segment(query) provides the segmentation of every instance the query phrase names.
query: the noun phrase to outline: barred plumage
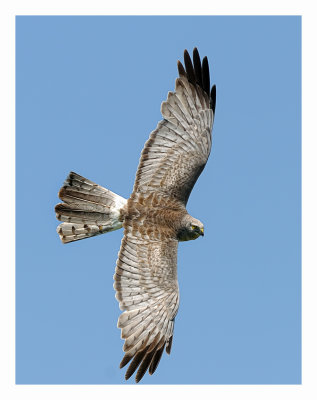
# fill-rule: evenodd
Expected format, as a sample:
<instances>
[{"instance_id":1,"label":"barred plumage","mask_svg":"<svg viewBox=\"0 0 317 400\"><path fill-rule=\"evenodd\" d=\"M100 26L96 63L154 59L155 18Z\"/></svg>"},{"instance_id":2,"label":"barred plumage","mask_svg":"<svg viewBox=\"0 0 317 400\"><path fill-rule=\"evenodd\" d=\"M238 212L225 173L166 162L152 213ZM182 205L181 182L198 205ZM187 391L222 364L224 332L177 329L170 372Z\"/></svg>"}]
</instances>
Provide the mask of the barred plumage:
<instances>
[{"instance_id":1,"label":"barred plumage","mask_svg":"<svg viewBox=\"0 0 317 400\"><path fill-rule=\"evenodd\" d=\"M125 341L123 348L125 354L120 364L120 368L129 364L125 378L130 378L137 369L135 381L139 382L148 369L150 376L156 370L164 349L170 355L172 343L175 319L179 305L179 293L177 277L177 250L179 241L195 239L204 233L203 224L188 214L186 210L186 205L193 186L204 168L211 150L211 131L213 125L216 101L216 89L214 85L210 92L210 82L208 61L206 56L201 63L197 48L193 52L193 63L186 49L184 53L185 68L178 60L179 78L176 79L175 92L169 92L166 101L160 106L163 118L151 134L142 151L132 194L127 200L73 172L70 173L58 195L64 201L56 206L57 219L64 222L56 228L62 241L66 243L108 232L123 227L124 233L114 275L114 286L122 313L118 320L118 326L121 330L121 336Z\"/></svg>"},{"instance_id":2,"label":"barred plumage","mask_svg":"<svg viewBox=\"0 0 317 400\"><path fill-rule=\"evenodd\" d=\"M121 214L127 200L83 177L73 172L70 172L59 192L59 198L65 202L56 205L55 210L57 219L64 222L57 227L57 231L63 243L67 243L94 236L121 228L123 222Z\"/></svg>"}]
</instances>

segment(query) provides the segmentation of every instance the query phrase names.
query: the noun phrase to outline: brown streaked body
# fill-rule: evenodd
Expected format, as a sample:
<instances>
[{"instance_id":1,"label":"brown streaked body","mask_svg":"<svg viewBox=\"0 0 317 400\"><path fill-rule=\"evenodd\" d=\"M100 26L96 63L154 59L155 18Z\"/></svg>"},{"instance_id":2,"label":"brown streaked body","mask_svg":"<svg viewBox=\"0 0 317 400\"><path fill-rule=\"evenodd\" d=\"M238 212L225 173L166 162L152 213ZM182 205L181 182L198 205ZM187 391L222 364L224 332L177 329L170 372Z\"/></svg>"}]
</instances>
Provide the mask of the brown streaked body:
<instances>
[{"instance_id":1,"label":"brown streaked body","mask_svg":"<svg viewBox=\"0 0 317 400\"><path fill-rule=\"evenodd\" d=\"M142 151L132 193L128 200L73 172L69 174L58 195L63 202L55 207L57 218L62 222L56 230L64 244L112 231L124 227L124 233L117 261L114 279L114 286L122 313L118 320L118 326L121 330L121 337L125 340L123 348L125 354L120 364L120 369L129 363L125 376L127 380L137 371L135 379L138 383L147 371L151 375L155 372L164 350L170 355L172 343L175 319L179 305L179 291L177 277L177 256L178 242L192 240L204 235L204 227L202 223L188 214L186 205L191 192L209 157L212 142L211 133L214 119L216 99L216 89L214 85L210 91L209 65L206 56L201 62L199 54L195 47L192 61L186 49L184 53L185 68L178 60L179 76L176 80L175 91L168 93L167 100L162 103L161 108L163 118L151 134Z\"/></svg>"},{"instance_id":2,"label":"brown streaked body","mask_svg":"<svg viewBox=\"0 0 317 400\"><path fill-rule=\"evenodd\" d=\"M202 223L189 215L185 207L177 201L168 207L166 203L171 202L169 198L157 193L146 195L135 193L128 200L126 205L121 211L121 219L123 223L123 227L129 232L136 236L140 235L142 239L149 240L160 240L166 237L180 241L193 240L204 235L204 228ZM196 227L196 229L191 228Z\"/></svg>"}]
</instances>

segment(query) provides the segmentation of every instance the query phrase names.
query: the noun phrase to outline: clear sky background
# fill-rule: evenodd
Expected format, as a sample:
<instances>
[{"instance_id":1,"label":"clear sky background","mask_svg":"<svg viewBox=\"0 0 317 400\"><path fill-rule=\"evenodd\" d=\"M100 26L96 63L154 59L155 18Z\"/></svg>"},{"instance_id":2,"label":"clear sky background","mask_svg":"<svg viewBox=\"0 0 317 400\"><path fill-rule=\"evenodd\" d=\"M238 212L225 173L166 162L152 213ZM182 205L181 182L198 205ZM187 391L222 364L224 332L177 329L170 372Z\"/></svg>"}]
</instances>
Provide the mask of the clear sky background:
<instances>
[{"instance_id":1,"label":"clear sky background","mask_svg":"<svg viewBox=\"0 0 317 400\"><path fill-rule=\"evenodd\" d=\"M153 376L146 374L140 384L297 384L301 382L301 59L301 21L299 17L17 17L16 78L17 177L16 332L16 382L22 384L124 384L124 371L117 368L123 355L120 331L116 326L120 312L113 288L113 275L123 230L63 246L56 233L55 204L59 201L57 193L70 169L125 197L131 192L141 150L148 136L161 118L160 105L169 90L173 90L177 73L176 63L186 47L190 52L197 45L202 57L208 55L212 82L217 84L217 104L211 156L190 197L187 210L205 223L205 237L179 245L178 272L181 298L171 355L164 354L157 370Z\"/></svg>"}]
</instances>

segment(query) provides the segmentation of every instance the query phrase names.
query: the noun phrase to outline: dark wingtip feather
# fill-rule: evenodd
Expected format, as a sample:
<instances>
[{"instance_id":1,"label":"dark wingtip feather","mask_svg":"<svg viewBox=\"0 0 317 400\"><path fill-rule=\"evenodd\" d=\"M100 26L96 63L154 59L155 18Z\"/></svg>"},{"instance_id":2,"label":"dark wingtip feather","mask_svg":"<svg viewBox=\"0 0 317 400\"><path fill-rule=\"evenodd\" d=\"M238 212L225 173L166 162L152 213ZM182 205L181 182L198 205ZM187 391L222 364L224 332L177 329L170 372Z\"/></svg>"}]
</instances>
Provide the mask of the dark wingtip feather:
<instances>
[{"instance_id":1,"label":"dark wingtip feather","mask_svg":"<svg viewBox=\"0 0 317 400\"><path fill-rule=\"evenodd\" d=\"M172 346L173 336L171 336L167 344L166 349L166 353L169 354L170 354Z\"/></svg>"},{"instance_id":2,"label":"dark wingtip feather","mask_svg":"<svg viewBox=\"0 0 317 400\"><path fill-rule=\"evenodd\" d=\"M178 69L180 77L182 76L187 77L188 81L195 85L199 85L209 96L210 100L210 107L215 114L216 98L216 88L214 84L210 92L210 74L208 60L206 56L203 59L201 63L199 52L196 46L193 50L193 56L192 61L187 50L184 50L184 60L185 68L179 60L178 63Z\"/></svg>"},{"instance_id":3,"label":"dark wingtip feather","mask_svg":"<svg viewBox=\"0 0 317 400\"><path fill-rule=\"evenodd\" d=\"M194 68L196 80L196 81L202 88L202 77L201 62L199 54L198 49L195 47L193 51L193 56Z\"/></svg>"},{"instance_id":4,"label":"dark wingtip feather","mask_svg":"<svg viewBox=\"0 0 317 400\"><path fill-rule=\"evenodd\" d=\"M137 372L135 379L136 383L138 383L143 377L149 367L149 366L156 351L156 347L155 349L146 354Z\"/></svg>"},{"instance_id":5,"label":"dark wingtip feather","mask_svg":"<svg viewBox=\"0 0 317 400\"><path fill-rule=\"evenodd\" d=\"M211 90L210 97L210 102L211 108L213 111L213 113L215 113L216 103L216 85L213 85Z\"/></svg>"},{"instance_id":6,"label":"dark wingtip feather","mask_svg":"<svg viewBox=\"0 0 317 400\"><path fill-rule=\"evenodd\" d=\"M184 68L181 62L178 60L177 64L178 68L178 71L180 76L185 76L186 78L186 73Z\"/></svg>"},{"instance_id":7,"label":"dark wingtip feather","mask_svg":"<svg viewBox=\"0 0 317 400\"><path fill-rule=\"evenodd\" d=\"M210 83L209 68L207 56L203 58L202 67L202 76L203 88L205 92L209 94L210 90Z\"/></svg>"},{"instance_id":8,"label":"dark wingtip feather","mask_svg":"<svg viewBox=\"0 0 317 400\"><path fill-rule=\"evenodd\" d=\"M156 352L153 357L151 361L151 363L149 367L149 374L152 375L155 371L159 363L163 352L165 347L165 342Z\"/></svg>"},{"instance_id":9,"label":"dark wingtip feather","mask_svg":"<svg viewBox=\"0 0 317 400\"><path fill-rule=\"evenodd\" d=\"M184 59L186 71L189 82L190 82L193 84L197 83L196 82L195 74L193 66L191 59L187 50L185 50L184 53Z\"/></svg>"},{"instance_id":10,"label":"dark wingtip feather","mask_svg":"<svg viewBox=\"0 0 317 400\"><path fill-rule=\"evenodd\" d=\"M122 360L119 366L120 369L124 367L133 357L134 356L126 355L125 355Z\"/></svg>"},{"instance_id":11,"label":"dark wingtip feather","mask_svg":"<svg viewBox=\"0 0 317 400\"><path fill-rule=\"evenodd\" d=\"M125 375L125 379L128 380L133 374L138 367L145 355L148 349L148 347L147 346L144 350L139 352L135 355L128 368Z\"/></svg>"}]
</instances>

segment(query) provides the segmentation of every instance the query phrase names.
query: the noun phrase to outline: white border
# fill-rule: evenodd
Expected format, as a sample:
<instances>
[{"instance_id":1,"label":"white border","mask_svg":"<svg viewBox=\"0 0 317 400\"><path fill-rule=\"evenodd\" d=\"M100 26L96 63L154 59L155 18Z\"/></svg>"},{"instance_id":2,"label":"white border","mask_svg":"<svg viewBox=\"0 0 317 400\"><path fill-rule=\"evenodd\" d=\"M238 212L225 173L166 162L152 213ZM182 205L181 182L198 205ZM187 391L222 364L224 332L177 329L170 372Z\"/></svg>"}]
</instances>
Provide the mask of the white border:
<instances>
[{"instance_id":1,"label":"white border","mask_svg":"<svg viewBox=\"0 0 317 400\"><path fill-rule=\"evenodd\" d=\"M2 256L1 271L2 275L0 293L1 317L0 397L4 399L45 399L68 398L75 395L77 399L101 399L124 396L130 399L173 397L181 395L187 395L195 397L208 395L214 399L279 399L287 396L288 400L317 398L316 381L316 337L316 270L317 266L316 253L316 207L317 203L316 188L316 138L317 134L316 119L316 75L317 71L315 38L316 38L316 19L312 1L274 1L268 0L264 2L248 1L214 1L196 0L187 6L181 1L162 0L154 5L149 1L133 1L123 0L109 4L104 1L91 0L88 2L57 0L53 2L30 0L26 1L2 1L0 19L2 59L1 64L1 140L1 192L2 219L1 240ZM15 313L14 290L15 281L14 232L15 221L14 212L14 190L15 174L14 155L15 141L14 137L15 127L14 121L15 115L15 15L148 15L152 14L169 15L302 15L303 35L303 169L303 385L234 385L150 386L122 385L15 385Z\"/></svg>"}]
</instances>

